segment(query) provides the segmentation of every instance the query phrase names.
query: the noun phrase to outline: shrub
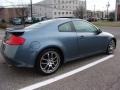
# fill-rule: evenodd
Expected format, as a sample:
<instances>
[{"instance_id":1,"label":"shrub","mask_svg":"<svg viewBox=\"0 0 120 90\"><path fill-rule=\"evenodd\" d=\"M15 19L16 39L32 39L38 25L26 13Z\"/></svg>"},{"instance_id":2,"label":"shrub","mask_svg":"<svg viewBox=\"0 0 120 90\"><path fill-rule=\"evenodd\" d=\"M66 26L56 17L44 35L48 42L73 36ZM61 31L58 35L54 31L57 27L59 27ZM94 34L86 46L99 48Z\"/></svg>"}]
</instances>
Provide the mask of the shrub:
<instances>
[{"instance_id":1,"label":"shrub","mask_svg":"<svg viewBox=\"0 0 120 90\"><path fill-rule=\"evenodd\" d=\"M7 28L7 24L5 23L0 23L0 28L2 29L6 29Z\"/></svg>"},{"instance_id":2,"label":"shrub","mask_svg":"<svg viewBox=\"0 0 120 90\"><path fill-rule=\"evenodd\" d=\"M0 21L3 23L7 22L3 19Z\"/></svg>"}]
</instances>

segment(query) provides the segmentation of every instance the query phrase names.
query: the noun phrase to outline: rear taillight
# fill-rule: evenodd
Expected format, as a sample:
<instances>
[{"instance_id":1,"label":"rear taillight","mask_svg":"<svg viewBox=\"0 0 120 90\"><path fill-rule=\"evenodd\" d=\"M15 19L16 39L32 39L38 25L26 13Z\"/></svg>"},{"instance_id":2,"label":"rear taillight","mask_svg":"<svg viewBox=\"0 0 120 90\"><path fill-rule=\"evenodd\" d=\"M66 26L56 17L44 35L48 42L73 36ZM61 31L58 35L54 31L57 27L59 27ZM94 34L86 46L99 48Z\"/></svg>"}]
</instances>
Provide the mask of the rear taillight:
<instances>
[{"instance_id":1,"label":"rear taillight","mask_svg":"<svg viewBox=\"0 0 120 90\"><path fill-rule=\"evenodd\" d=\"M24 44L25 40L23 37L12 35L9 39L4 42L10 45L20 45Z\"/></svg>"}]
</instances>

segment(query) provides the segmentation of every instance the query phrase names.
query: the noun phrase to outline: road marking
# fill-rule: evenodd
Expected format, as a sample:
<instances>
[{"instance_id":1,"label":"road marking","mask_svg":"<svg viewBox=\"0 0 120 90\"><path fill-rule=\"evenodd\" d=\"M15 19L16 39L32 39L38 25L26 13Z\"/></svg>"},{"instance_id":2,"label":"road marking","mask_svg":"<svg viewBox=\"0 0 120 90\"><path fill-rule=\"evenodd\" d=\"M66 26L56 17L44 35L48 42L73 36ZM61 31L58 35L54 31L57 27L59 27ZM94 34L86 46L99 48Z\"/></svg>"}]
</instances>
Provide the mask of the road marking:
<instances>
[{"instance_id":1,"label":"road marking","mask_svg":"<svg viewBox=\"0 0 120 90\"><path fill-rule=\"evenodd\" d=\"M114 55L111 55L107 56L103 58L91 63L84 66L83 66L71 71L60 75L47 80L40 82L34 84L20 89L18 90L32 90L37 89L52 83L65 78L80 72L94 66L107 60L114 57Z\"/></svg>"}]
</instances>

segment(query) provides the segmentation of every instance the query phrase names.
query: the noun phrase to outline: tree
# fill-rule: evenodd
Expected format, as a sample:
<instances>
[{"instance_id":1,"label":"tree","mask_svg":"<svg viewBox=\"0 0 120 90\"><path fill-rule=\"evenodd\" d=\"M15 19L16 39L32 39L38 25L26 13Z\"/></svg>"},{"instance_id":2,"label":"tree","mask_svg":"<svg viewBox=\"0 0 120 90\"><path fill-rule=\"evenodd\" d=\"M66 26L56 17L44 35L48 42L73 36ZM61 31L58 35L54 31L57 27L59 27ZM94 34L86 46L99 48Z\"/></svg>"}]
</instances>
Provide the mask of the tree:
<instances>
[{"instance_id":1,"label":"tree","mask_svg":"<svg viewBox=\"0 0 120 90\"><path fill-rule=\"evenodd\" d=\"M28 8L24 6L19 7L21 8L16 8L16 12L17 16L21 18L22 19L22 23L25 24L25 18L28 17Z\"/></svg>"},{"instance_id":2,"label":"tree","mask_svg":"<svg viewBox=\"0 0 120 90\"><path fill-rule=\"evenodd\" d=\"M115 19L115 12L110 12L109 16L109 20L112 21L116 20Z\"/></svg>"},{"instance_id":3,"label":"tree","mask_svg":"<svg viewBox=\"0 0 120 90\"><path fill-rule=\"evenodd\" d=\"M28 11L29 11L27 6L26 5L24 0L18 0L18 4L15 4L15 3L8 0L6 1L12 4L11 5L13 8L16 14L15 13L16 17L18 17L22 19L23 26L24 25L25 27L25 17L28 17Z\"/></svg>"},{"instance_id":4,"label":"tree","mask_svg":"<svg viewBox=\"0 0 120 90\"><path fill-rule=\"evenodd\" d=\"M85 8L82 6L78 7L77 6L76 10L73 11L73 13L75 17L83 19L84 17L85 12Z\"/></svg>"}]
</instances>

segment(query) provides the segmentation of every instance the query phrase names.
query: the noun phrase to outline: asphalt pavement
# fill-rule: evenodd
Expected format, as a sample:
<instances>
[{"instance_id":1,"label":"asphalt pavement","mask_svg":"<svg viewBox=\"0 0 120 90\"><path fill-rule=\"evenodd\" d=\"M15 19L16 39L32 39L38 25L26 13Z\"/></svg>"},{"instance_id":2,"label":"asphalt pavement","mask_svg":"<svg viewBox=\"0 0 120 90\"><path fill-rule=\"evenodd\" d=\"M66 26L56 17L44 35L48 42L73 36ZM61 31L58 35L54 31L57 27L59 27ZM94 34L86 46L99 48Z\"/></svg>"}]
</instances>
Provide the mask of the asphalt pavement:
<instances>
[{"instance_id":1,"label":"asphalt pavement","mask_svg":"<svg viewBox=\"0 0 120 90\"><path fill-rule=\"evenodd\" d=\"M115 56L112 58L108 60L98 64L83 71L65 78L58 81L54 82L50 84L37 89L38 90L120 90L120 27L102 27L103 31L105 31L109 32L113 34L117 37L117 47L114 54ZM21 68L17 68L8 66L3 57L0 54L0 90L17 90L33 84L44 81L49 79L60 75L73 70L75 69L83 66L96 61L107 56L108 55L100 54L99 55L95 55L87 58L81 59L64 64L55 74L48 76L42 76L34 71L34 69ZM0 33L0 36L3 37L3 35L4 31L3 33Z\"/></svg>"}]
</instances>

